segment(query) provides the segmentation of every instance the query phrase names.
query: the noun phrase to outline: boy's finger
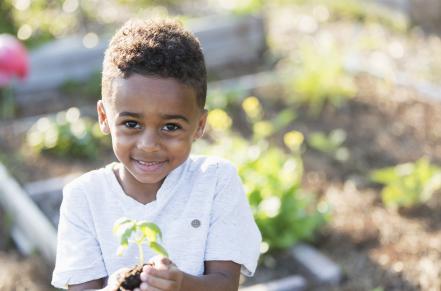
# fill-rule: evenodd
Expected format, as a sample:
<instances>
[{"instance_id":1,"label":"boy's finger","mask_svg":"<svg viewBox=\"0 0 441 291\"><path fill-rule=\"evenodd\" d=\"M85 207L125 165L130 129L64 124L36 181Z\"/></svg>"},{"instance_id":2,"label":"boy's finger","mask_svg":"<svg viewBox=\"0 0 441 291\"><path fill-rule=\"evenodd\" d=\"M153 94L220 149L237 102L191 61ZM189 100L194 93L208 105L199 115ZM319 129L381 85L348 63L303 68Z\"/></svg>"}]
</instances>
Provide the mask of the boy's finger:
<instances>
[{"instance_id":1,"label":"boy's finger","mask_svg":"<svg viewBox=\"0 0 441 291\"><path fill-rule=\"evenodd\" d=\"M178 278L179 274L178 275L179 270L177 268L173 267L171 269L161 270L162 269L151 268L146 271L141 272L141 280L145 279L150 276L157 277L167 280L175 280Z\"/></svg>"},{"instance_id":2,"label":"boy's finger","mask_svg":"<svg viewBox=\"0 0 441 291\"><path fill-rule=\"evenodd\" d=\"M141 286L144 284L149 286L150 287L159 288L157 289L164 290L175 290L177 286L176 282L159 277L152 276L148 276L146 281L141 284ZM147 289L145 290L149 290L151 289ZM142 287L141 290L143 290Z\"/></svg>"},{"instance_id":3,"label":"boy's finger","mask_svg":"<svg viewBox=\"0 0 441 291\"><path fill-rule=\"evenodd\" d=\"M143 291L161 291L161 290L155 287L151 286L147 285L149 284L143 283L140 286L140 290Z\"/></svg>"},{"instance_id":4,"label":"boy's finger","mask_svg":"<svg viewBox=\"0 0 441 291\"><path fill-rule=\"evenodd\" d=\"M154 267L158 269L167 269L169 265L173 264L172 263L171 260L166 257L165 257L158 255L153 257L149 260L149 264L153 264Z\"/></svg>"}]
</instances>

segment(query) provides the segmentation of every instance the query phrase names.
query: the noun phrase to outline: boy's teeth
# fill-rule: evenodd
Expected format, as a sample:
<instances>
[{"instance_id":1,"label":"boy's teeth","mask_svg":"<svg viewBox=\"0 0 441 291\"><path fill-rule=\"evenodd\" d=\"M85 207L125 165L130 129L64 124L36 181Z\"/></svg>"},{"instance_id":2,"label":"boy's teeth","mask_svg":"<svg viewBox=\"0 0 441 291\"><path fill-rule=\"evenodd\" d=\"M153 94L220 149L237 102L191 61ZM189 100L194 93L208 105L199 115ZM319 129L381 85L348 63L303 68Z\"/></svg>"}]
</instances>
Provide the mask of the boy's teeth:
<instances>
[{"instance_id":1,"label":"boy's teeth","mask_svg":"<svg viewBox=\"0 0 441 291\"><path fill-rule=\"evenodd\" d=\"M150 162L138 161L140 164L149 166L159 164L163 162Z\"/></svg>"}]
</instances>

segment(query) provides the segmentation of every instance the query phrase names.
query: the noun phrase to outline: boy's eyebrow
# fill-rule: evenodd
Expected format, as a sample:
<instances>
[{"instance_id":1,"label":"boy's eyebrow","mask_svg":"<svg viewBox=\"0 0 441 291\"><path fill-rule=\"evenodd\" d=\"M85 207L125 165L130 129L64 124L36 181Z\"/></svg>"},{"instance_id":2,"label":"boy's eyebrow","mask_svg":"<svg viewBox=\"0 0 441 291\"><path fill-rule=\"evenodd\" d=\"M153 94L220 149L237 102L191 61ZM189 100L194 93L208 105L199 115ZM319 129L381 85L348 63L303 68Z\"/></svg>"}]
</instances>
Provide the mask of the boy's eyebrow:
<instances>
[{"instance_id":1,"label":"boy's eyebrow","mask_svg":"<svg viewBox=\"0 0 441 291\"><path fill-rule=\"evenodd\" d=\"M180 119L188 123L190 123L189 119L186 117L182 115L176 114L160 114L161 118L164 119ZM144 116L140 113L128 112L125 111L118 114L119 117L125 117L127 116L137 118L141 118Z\"/></svg>"},{"instance_id":2,"label":"boy's eyebrow","mask_svg":"<svg viewBox=\"0 0 441 291\"><path fill-rule=\"evenodd\" d=\"M190 123L189 119L186 117L182 115L176 114L161 114L161 117L164 119L179 119L183 120L188 123Z\"/></svg>"},{"instance_id":3,"label":"boy's eyebrow","mask_svg":"<svg viewBox=\"0 0 441 291\"><path fill-rule=\"evenodd\" d=\"M123 117L128 116L138 118L142 117L142 114L131 112L121 112L117 115L120 117Z\"/></svg>"}]
</instances>

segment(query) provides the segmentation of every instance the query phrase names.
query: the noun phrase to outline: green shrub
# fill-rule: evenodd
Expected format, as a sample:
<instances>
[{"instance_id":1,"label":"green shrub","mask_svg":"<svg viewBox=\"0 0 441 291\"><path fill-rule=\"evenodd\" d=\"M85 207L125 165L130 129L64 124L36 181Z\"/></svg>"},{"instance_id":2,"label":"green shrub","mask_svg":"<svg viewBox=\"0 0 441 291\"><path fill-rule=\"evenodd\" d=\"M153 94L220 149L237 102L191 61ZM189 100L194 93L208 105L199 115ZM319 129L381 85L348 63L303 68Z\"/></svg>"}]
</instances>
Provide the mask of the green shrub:
<instances>
[{"instance_id":1,"label":"green shrub","mask_svg":"<svg viewBox=\"0 0 441 291\"><path fill-rule=\"evenodd\" d=\"M284 141L289 150L280 148L276 146L270 146L266 138L255 138L263 134L255 132L251 142L223 127L221 131L216 131L215 136L210 136L214 141L210 143L204 140L197 142L195 150L198 152L220 156L232 161L238 168L238 172L242 180L257 224L263 236L262 252L266 253L289 248L297 242L303 240L311 240L318 229L326 220L327 216L326 211L319 211L314 195L304 192L301 186L303 171L303 165L300 152L303 140L303 136L300 132L292 131L285 134ZM209 115L209 130L216 126L210 125L213 119L220 124L220 120L225 120L226 113L221 114L218 109L214 114L220 116L212 119ZM258 114L259 106L248 104L248 109L253 108L252 112ZM260 120L271 127L270 135L274 126L271 122ZM280 119L286 121L292 118L285 113L285 117Z\"/></svg>"},{"instance_id":2,"label":"green shrub","mask_svg":"<svg viewBox=\"0 0 441 291\"><path fill-rule=\"evenodd\" d=\"M109 146L107 138L101 132L98 123L89 118L81 117L78 108L71 108L65 112L59 112L55 118L42 117L31 128L27 134L27 145L31 147L36 153L40 153L44 152L62 157L96 159L102 149Z\"/></svg>"},{"instance_id":3,"label":"green shrub","mask_svg":"<svg viewBox=\"0 0 441 291\"><path fill-rule=\"evenodd\" d=\"M391 167L376 170L371 173L371 180L377 183L385 185L381 193L383 202L385 206L390 208L409 207L423 203L429 199L437 190L441 189L441 168L430 164L429 160L426 158L422 158L414 163L406 163Z\"/></svg>"},{"instance_id":4,"label":"green shrub","mask_svg":"<svg viewBox=\"0 0 441 291\"><path fill-rule=\"evenodd\" d=\"M296 69L296 73L294 78L287 88L287 94L293 95L294 100L302 104L307 104L311 114L318 115L324 106L327 102L336 107L340 106L348 99L355 95L357 91L355 84L351 76L344 71L342 57L341 53L334 46L322 47L319 49L312 45L305 43L300 47L300 64Z\"/></svg>"}]
</instances>

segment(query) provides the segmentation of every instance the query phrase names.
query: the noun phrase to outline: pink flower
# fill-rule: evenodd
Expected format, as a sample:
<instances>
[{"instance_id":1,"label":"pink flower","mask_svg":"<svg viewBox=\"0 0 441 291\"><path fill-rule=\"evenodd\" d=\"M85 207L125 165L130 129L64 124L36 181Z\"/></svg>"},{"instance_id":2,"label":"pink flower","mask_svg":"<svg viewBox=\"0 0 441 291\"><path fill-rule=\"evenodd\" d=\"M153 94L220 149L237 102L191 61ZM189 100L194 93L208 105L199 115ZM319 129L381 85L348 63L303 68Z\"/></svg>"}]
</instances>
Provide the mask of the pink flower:
<instances>
[{"instance_id":1,"label":"pink flower","mask_svg":"<svg viewBox=\"0 0 441 291\"><path fill-rule=\"evenodd\" d=\"M28 74L28 61L27 52L24 46L14 37L10 35L6 34L0 34L0 87L3 87L9 84L9 83L13 77L18 77L23 80Z\"/></svg>"}]
</instances>

